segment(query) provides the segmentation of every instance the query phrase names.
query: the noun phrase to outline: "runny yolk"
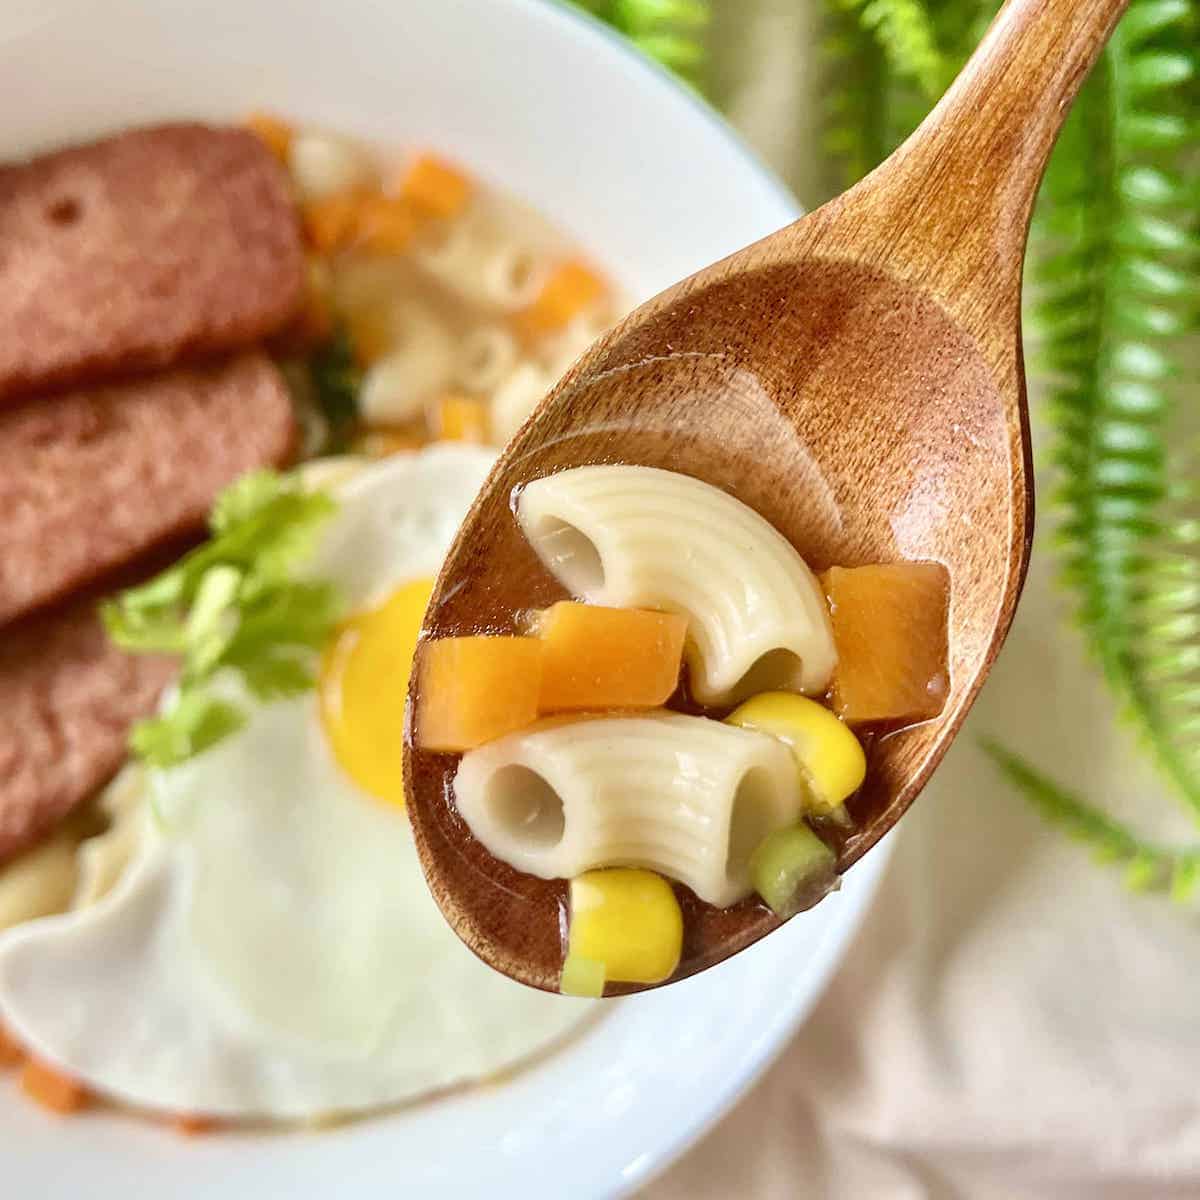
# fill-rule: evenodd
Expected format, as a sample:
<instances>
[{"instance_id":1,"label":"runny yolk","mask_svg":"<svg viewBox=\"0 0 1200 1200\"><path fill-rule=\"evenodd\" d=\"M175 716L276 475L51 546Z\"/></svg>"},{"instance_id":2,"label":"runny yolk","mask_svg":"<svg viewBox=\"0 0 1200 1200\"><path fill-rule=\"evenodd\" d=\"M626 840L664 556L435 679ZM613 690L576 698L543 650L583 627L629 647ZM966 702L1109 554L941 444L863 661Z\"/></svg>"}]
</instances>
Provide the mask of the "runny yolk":
<instances>
[{"instance_id":1,"label":"runny yolk","mask_svg":"<svg viewBox=\"0 0 1200 1200\"><path fill-rule=\"evenodd\" d=\"M382 800L404 806L402 733L405 702L421 623L432 591L433 580L421 579L403 585L377 607L357 614L342 624L324 652L319 681L320 710L324 729L340 765L360 787Z\"/></svg>"}]
</instances>

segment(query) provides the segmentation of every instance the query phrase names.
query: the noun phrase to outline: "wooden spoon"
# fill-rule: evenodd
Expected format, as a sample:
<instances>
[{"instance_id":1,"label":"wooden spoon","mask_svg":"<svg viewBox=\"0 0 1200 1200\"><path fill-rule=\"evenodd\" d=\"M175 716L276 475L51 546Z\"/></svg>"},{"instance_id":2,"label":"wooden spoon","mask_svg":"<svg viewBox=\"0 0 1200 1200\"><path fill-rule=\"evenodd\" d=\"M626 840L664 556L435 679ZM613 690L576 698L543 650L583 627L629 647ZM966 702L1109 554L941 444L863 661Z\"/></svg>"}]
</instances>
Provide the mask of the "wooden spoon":
<instances>
[{"instance_id":1,"label":"wooden spoon","mask_svg":"<svg viewBox=\"0 0 1200 1200\"><path fill-rule=\"evenodd\" d=\"M800 221L692 276L643 305L585 354L509 444L472 509L443 567L425 619L424 637L516 631L519 613L565 597L521 536L509 506L515 487L564 468L606 461L650 465L692 474L741 498L785 534L814 568L904 559L941 560L951 577L951 688L942 716L883 738L873 747L867 784L853 806L856 829L839 850L843 872L871 848L908 808L951 742L1004 640L1025 575L1032 531L1032 483L1020 323L1022 261L1034 197L1057 131L1128 0L1009 0L956 82L914 135L860 184ZM409 810L430 889L460 938L494 968L537 988L559 990L567 884L519 874L488 856L453 809L450 785L458 759L410 747L405 771ZM702 905L684 895L686 934L678 979L713 965L775 929L780 922L753 900L721 912Z\"/></svg>"}]
</instances>

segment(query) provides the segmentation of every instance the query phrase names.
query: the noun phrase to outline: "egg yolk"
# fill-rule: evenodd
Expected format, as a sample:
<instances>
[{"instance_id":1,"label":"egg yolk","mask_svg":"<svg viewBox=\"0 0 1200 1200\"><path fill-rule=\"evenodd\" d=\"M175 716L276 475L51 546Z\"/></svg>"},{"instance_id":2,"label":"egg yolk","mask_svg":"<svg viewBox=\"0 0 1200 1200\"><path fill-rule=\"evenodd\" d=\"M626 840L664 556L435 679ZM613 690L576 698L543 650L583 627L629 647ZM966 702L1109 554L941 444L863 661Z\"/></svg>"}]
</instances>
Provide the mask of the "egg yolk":
<instances>
[{"instance_id":1,"label":"egg yolk","mask_svg":"<svg viewBox=\"0 0 1200 1200\"><path fill-rule=\"evenodd\" d=\"M320 711L325 731L339 764L360 787L382 800L404 806L402 731L404 708L420 627L434 581L422 578L402 586L378 607L359 613L341 625L323 655L319 684Z\"/></svg>"}]
</instances>

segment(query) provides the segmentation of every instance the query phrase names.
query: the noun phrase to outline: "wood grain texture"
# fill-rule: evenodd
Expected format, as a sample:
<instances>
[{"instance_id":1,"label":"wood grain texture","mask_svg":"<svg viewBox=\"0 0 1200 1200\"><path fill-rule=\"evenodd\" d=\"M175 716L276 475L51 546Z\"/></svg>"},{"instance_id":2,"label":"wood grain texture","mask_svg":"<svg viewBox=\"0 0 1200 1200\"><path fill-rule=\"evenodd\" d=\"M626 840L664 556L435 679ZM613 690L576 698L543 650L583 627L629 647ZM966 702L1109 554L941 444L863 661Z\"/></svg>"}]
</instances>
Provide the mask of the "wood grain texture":
<instances>
[{"instance_id":1,"label":"wood grain texture","mask_svg":"<svg viewBox=\"0 0 1200 1200\"><path fill-rule=\"evenodd\" d=\"M889 830L913 801L957 732L1007 633L1025 574L1032 531L1032 484L1020 327L1021 266L1033 199L1051 147L1071 102L1127 0L1010 0L958 80L916 134L869 178L808 217L686 280L645 304L585 354L507 447L449 553L427 613L423 637L516 630L520 612L564 597L520 535L511 510L514 491L527 481L570 467L609 461L679 470L721 487L753 507L786 535L814 568L903 559L940 560L951 572L951 688L939 719L886 734L873 743L867 784L855 802L856 831L841 847L839 868L846 870ZM455 930L475 952L505 974L545 990L557 990L566 920L566 885L519 874L495 860L472 838L453 806L451 783L458 758L411 747L405 766L410 815L430 888ZM721 912L685 896L685 947L677 979L717 963L777 927L776 918L753 900Z\"/></svg>"}]
</instances>

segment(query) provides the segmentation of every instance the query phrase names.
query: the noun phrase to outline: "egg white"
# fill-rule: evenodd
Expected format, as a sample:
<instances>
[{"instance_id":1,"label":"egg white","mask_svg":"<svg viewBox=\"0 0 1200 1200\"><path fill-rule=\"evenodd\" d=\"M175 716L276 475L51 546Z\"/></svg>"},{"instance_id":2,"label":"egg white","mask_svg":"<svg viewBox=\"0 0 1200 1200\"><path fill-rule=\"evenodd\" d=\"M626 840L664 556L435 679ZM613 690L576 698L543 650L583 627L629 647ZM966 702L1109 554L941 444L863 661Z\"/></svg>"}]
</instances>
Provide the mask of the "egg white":
<instances>
[{"instance_id":1,"label":"egg white","mask_svg":"<svg viewBox=\"0 0 1200 1200\"><path fill-rule=\"evenodd\" d=\"M391 1105L501 1071L555 1043L587 1013L588 1003L533 992L491 971L456 939L425 887L405 814L362 793L340 769L322 732L314 695L255 708L244 731L179 768L149 775L168 828L154 835L114 891L92 908L21 926L0 938L0 1016L33 1050L102 1092L135 1105L235 1118L298 1119ZM405 582L434 573L493 458L486 451L446 445L370 467L339 489L340 507L312 570L339 583L353 610L374 603Z\"/></svg>"}]
</instances>

